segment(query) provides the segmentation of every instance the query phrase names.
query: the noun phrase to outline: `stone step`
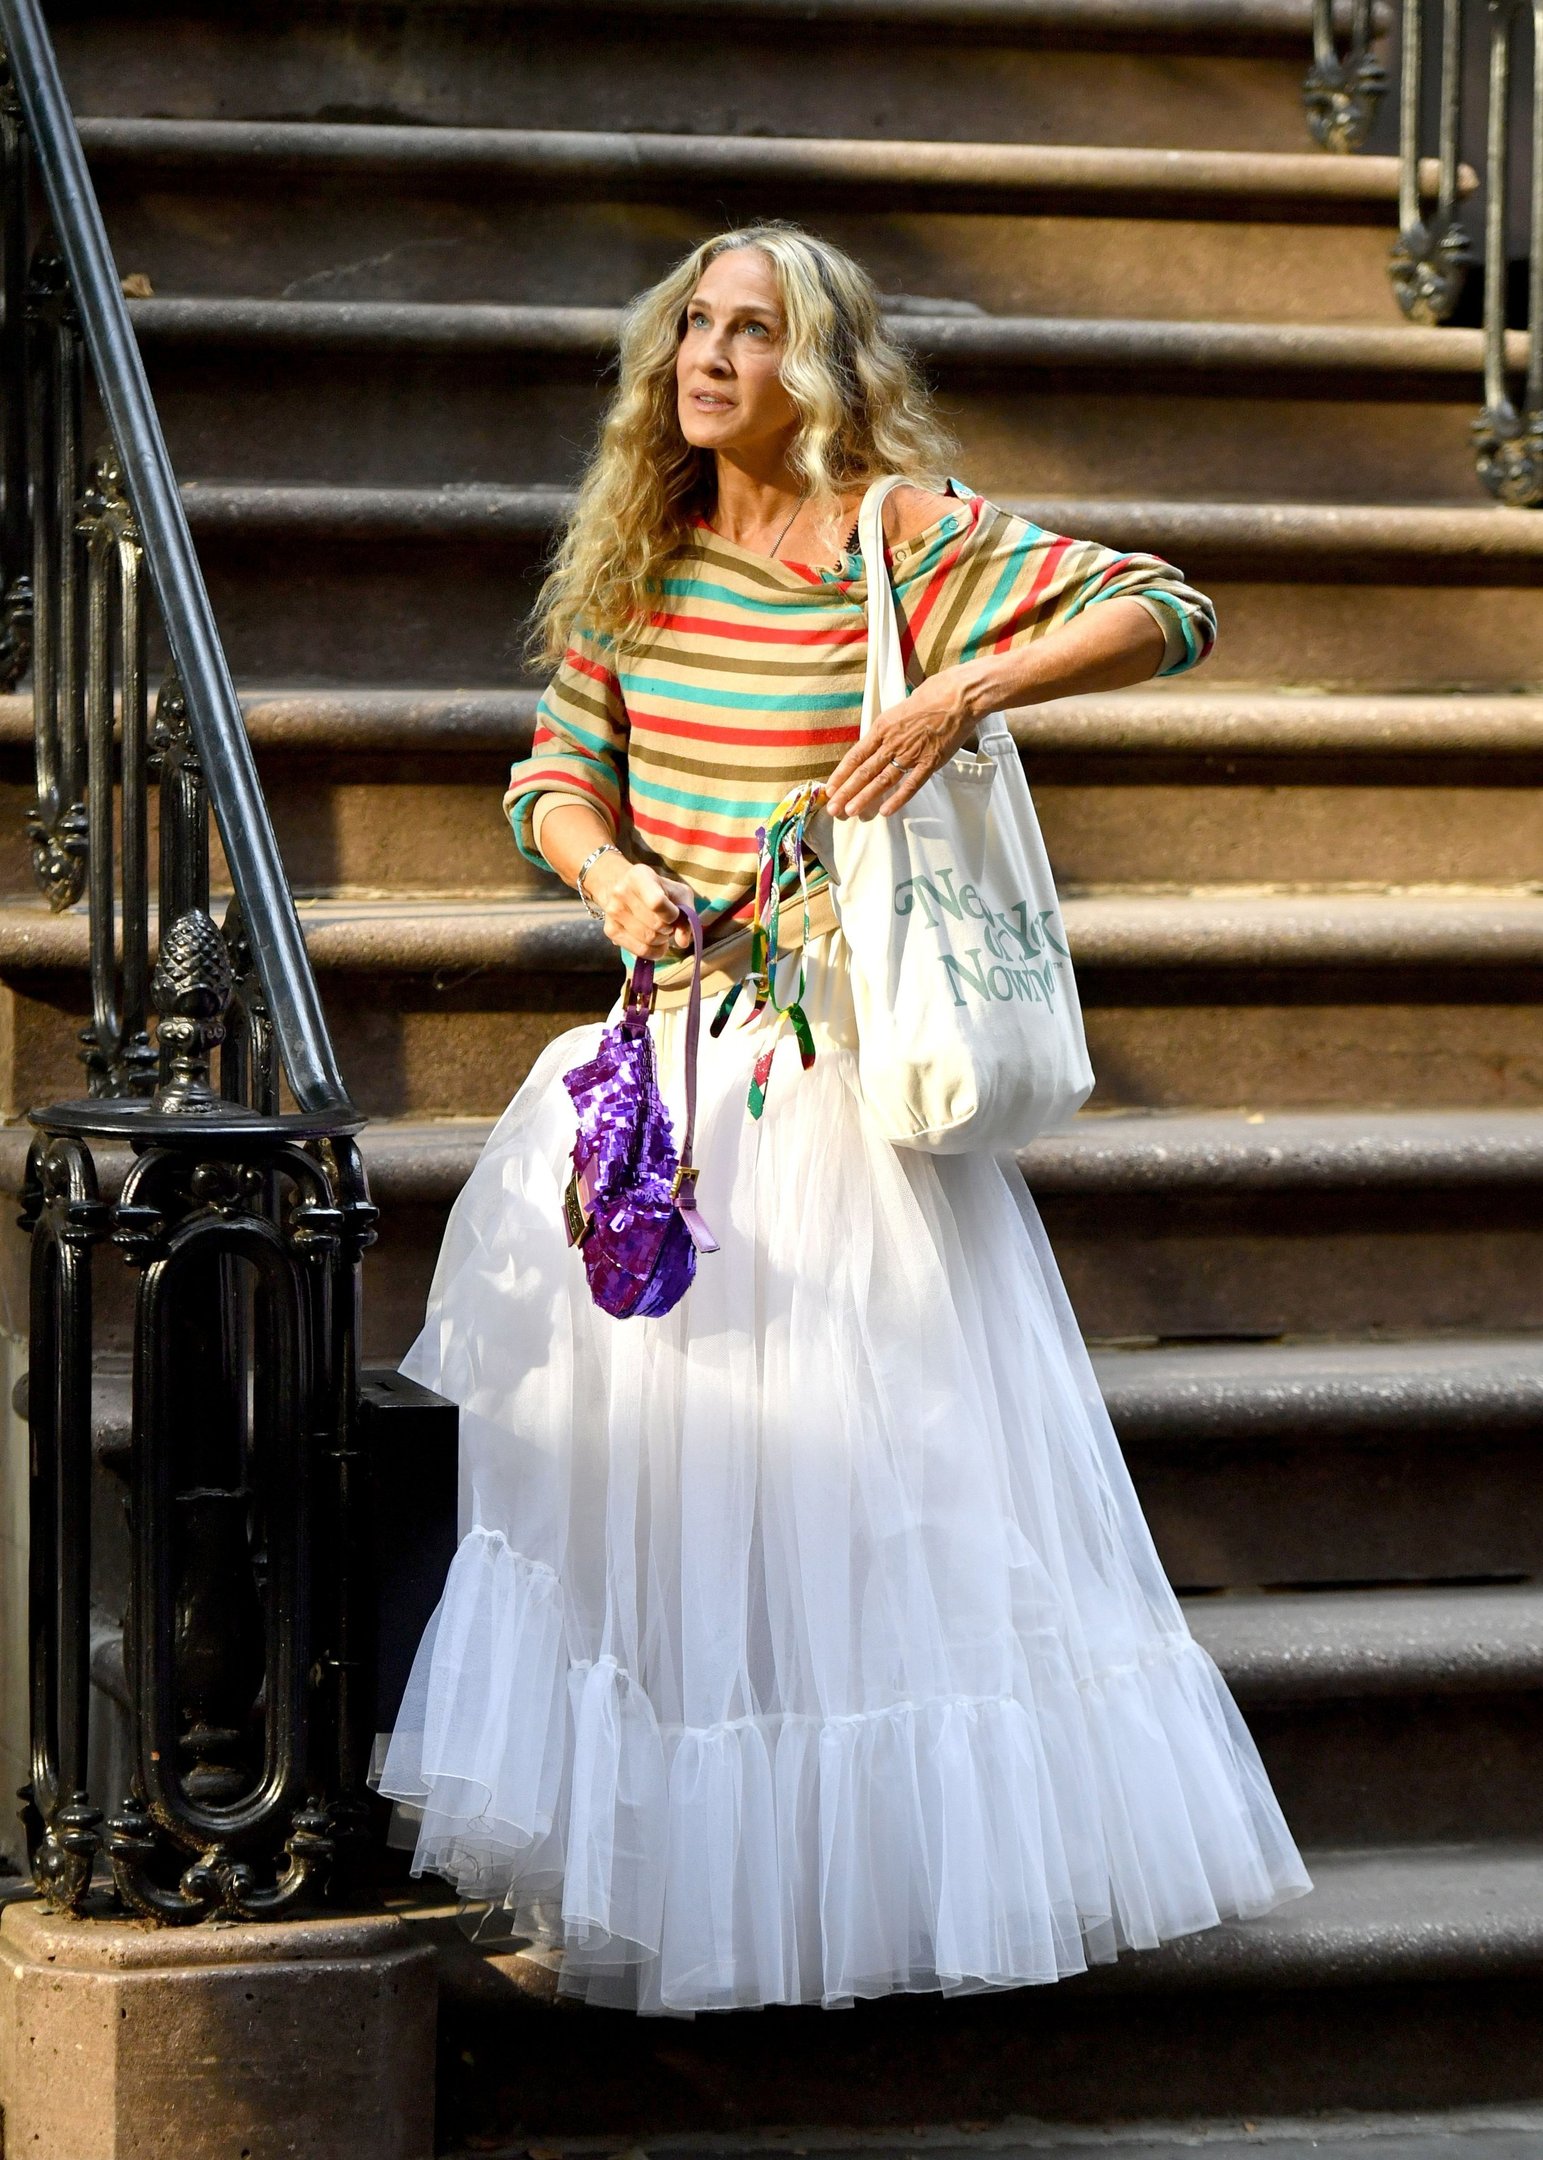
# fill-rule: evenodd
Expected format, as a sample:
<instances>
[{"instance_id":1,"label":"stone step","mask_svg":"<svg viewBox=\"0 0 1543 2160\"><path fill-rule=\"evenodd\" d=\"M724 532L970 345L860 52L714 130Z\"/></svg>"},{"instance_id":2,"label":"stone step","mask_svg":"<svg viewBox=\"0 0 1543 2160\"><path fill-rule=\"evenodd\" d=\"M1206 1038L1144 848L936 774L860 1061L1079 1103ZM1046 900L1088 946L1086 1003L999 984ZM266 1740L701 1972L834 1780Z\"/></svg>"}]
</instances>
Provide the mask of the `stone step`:
<instances>
[{"instance_id":1,"label":"stone step","mask_svg":"<svg viewBox=\"0 0 1543 2160\"><path fill-rule=\"evenodd\" d=\"M1525 697L1346 699L1190 691L1178 683L1151 692L1059 701L1018 713L1013 719L1054 870L1068 887L1215 885L1265 879L1277 884L1504 885L1531 879L1539 863L1538 785L1543 779L1543 701ZM528 754L536 692L248 692L242 701L290 878L302 889L418 890L452 878L459 890L554 890L516 851L498 809L510 761ZM34 889L22 817L31 780L29 702L0 698L0 787L14 790L14 814L0 828L0 878L16 893Z\"/></svg>"},{"instance_id":2,"label":"stone step","mask_svg":"<svg viewBox=\"0 0 1543 2160\"><path fill-rule=\"evenodd\" d=\"M1238 685L1345 691L1507 690L1543 678L1543 620L1533 590L1543 578L1543 523L1527 512L1494 507L1152 502L1014 496L995 490L1006 506L1055 530L1164 555L1216 596L1223 632L1208 678ZM429 688L520 679L522 635L543 553L570 498L559 488L481 485L438 488L257 485L190 481L182 492L234 671L245 680L348 687L394 680Z\"/></svg>"},{"instance_id":3,"label":"stone step","mask_svg":"<svg viewBox=\"0 0 1543 2160\"><path fill-rule=\"evenodd\" d=\"M1335 1846L1533 1836L1543 1654L1543 1587L1523 1585L1302 1592L1190 1600L1185 1610L1195 1633L1221 1665L1250 1725L1288 1819L1300 1842Z\"/></svg>"},{"instance_id":4,"label":"stone step","mask_svg":"<svg viewBox=\"0 0 1543 2160\"><path fill-rule=\"evenodd\" d=\"M1287 1336L1390 1337L1440 1331L1456 1335L1543 1328L1538 1196L1543 1184L1543 1119L1528 1111L1204 1113L1080 1117L1068 1133L1036 1142L1023 1163L1084 1332L1104 1344L1264 1341ZM489 1120L383 1121L367 1128L362 1142L383 1219L366 1310L370 1355L381 1361L398 1359L416 1334L446 1212L487 1137ZM1297 1566L1265 1574L1257 1557L1269 1534L1261 1524L1239 1548L1251 1556L1243 1580L1290 1580ZM1168 1548L1187 1569L1201 1538L1183 1545L1169 1505ZM1280 1524L1282 1547L1301 1566L1302 1543ZM1359 1544L1354 1523L1344 1522L1339 1549ZM1203 1564L1187 1579L1215 1581ZM1369 1524L1364 1549L1377 1550Z\"/></svg>"},{"instance_id":5,"label":"stone step","mask_svg":"<svg viewBox=\"0 0 1543 2160\"><path fill-rule=\"evenodd\" d=\"M921 2127L1007 2119L1111 2125L1147 2118L1158 2093L1167 2119L1236 2124L1299 2111L1523 2106L1539 2102L1539 2022L1543 2009L1543 1849L1534 1843L1307 1854L1315 1891L1259 1920L1217 1927L1051 1987L942 2001L921 1997L860 2006L841 2018L812 2009L676 2021L607 2018L604 2048L594 2047L595 2016L562 2015L524 1993L508 1959L477 1958L444 1915L428 1917L424 1931L441 1944L443 2111L453 2137L620 2135L661 2150L661 2134L689 2128L713 2143L773 2124L896 2130L907 2153Z\"/></svg>"},{"instance_id":6,"label":"stone step","mask_svg":"<svg viewBox=\"0 0 1543 2160\"><path fill-rule=\"evenodd\" d=\"M1538 1105L1543 1084L1543 1021L1534 992L1543 946L1543 896L1536 890L1278 891L1225 888L1068 894L1063 904L1098 1082L1095 1108L1172 1107L1204 1101L1284 1108L1375 1102L1406 1107ZM300 914L344 1070L370 1116L447 1115L500 1110L545 1040L582 1018L601 1015L614 995L613 951L576 902L474 892L301 897ZM0 898L0 971L10 995L8 1101L15 1111L77 1090L76 1035L83 1016L88 923L81 909L55 916L36 898Z\"/></svg>"},{"instance_id":7,"label":"stone step","mask_svg":"<svg viewBox=\"0 0 1543 2160\"><path fill-rule=\"evenodd\" d=\"M929 2160L1086 2160L1094 2153L1106 2160L1179 2160L1179 2155L1223 2160L1361 2160L1531 2160L1543 2146L1543 2111L1526 2106L1395 2113L1377 2111L1182 2125L1153 2121L1106 2130L1037 2121L1014 2121L995 2129L970 2120L926 2131L907 2128L903 2148ZM708 2153L727 2160L781 2160L791 2152L820 2155L820 2160L893 2160L901 2148L895 2132L834 2132L797 2129L753 2134L731 2141L704 2133L649 2140L650 2160L700 2160ZM462 2148L448 2160L524 2160L528 2139L494 2147ZM552 2160L588 2160L600 2154L603 2140L551 2139Z\"/></svg>"},{"instance_id":8,"label":"stone step","mask_svg":"<svg viewBox=\"0 0 1543 2160\"><path fill-rule=\"evenodd\" d=\"M1409 1336L1471 1337L1543 1329L1539 1194L1543 1187L1543 1117L1520 1111L1364 1111L1089 1115L1028 1151L1023 1164L1083 1331L1104 1348L1279 1346L1288 1337L1331 1338L1392 1343L1395 1358ZM1186 1583L1369 1579L1422 1573L1511 1572L1529 1562L1534 1506L1499 1426L1473 1459L1477 1479L1487 1460L1496 1484L1481 1494L1460 1467L1467 1422L1459 1419L1447 1444L1413 1429L1404 1443L1389 1429L1385 1459L1361 1438L1340 1460L1346 1491L1365 1494L1384 1517L1325 1525L1334 1501L1318 1491L1314 1432L1280 1444L1278 1465L1262 1449L1228 1466L1221 1438L1208 1461L1197 1439L1189 1473L1165 1459L1181 1442L1137 1425L1131 1452L1175 1571ZM462 1117L372 1123L362 1141L382 1221L366 1274L365 1349L371 1363L396 1364L417 1333L447 1211L489 1133L489 1118ZM128 1344L129 1270L107 1269L97 1284L103 1351ZM0 1247L11 1310L25 1309L27 1242L9 1231ZM0 1190L19 1192L28 1132L0 1126ZM1298 1510L1296 1520L1247 1521L1246 1500L1229 1513L1233 1490ZM1451 1517L1433 1528L1426 1520L1426 1489L1433 1510L1450 1497ZM1512 1515L1489 1543L1510 1493ZM1186 1515L1186 1477L1198 1497Z\"/></svg>"},{"instance_id":9,"label":"stone step","mask_svg":"<svg viewBox=\"0 0 1543 2160\"><path fill-rule=\"evenodd\" d=\"M79 123L120 270L168 295L620 306L711 230L758 215L802 216L863 259L885 293L975 304L1003 314L1124 315L1388 324L1385 258L1396 209L1397 162L1387 157L1330 158L1312 152L685 134L509 128L89 117Z\"/></svg>"},{"instance_id":10,"label":"stone step","mask_svg":"<svg viewBox=\"0 0 1543 2160\"><path fill-rule=\"evenodd\" d=\"M423 124L537 125L573 114L572 81L585 80L584 117L592 126L664 127L686 132L891 135L968 132L1032 141L1211 142L1296 151L1295 94L1311 48L1307 0L967 0L727 0L727 4L490 6L424 11L401 5L371 9L369 35L360 36L346 7L319 12L290 6L216 16L163 1L127 22L114 8L75 9L56 34L75 109L99 114L381 120Z\"/></svg>"},{"instance_id":11,"label":"stone step","mask_svg":"<svg viewBox=\"0 0 1543 2160\"><path fill-rule=\"evenodd\" d=\"M1543 1420L1543 1336L1471 1336L1344 1342L1314 1340L1103 1347L1094 1353L1097 1375L1170 1579L1182 1588L1423 1580L1543 1575L1543 1502L1539 1498L1534 1449Z\"/></svg>"},{"instance_id":12,"label":"stone step","mask_svg":"<svg viewBox=\"0 0 1543 2160\"><path fill-rule=\"evenodd\" d=\"M924 362L961 444L959 468L1003 490L1098 491L1183 498L1200 487L1209 498L1382 502L1443 501L1470 506L1476 493L1469 425L1481 397L1481 338L1475 331L990 316L966 309L949 315L895 313L891 324ZM228 480L440 485L516 473L531 483L569 484L597 423L619 310L373 301L148 298L130 304L178 471ZM1514 358L1525 365L1523 336L1513 333Z\"/></svg>"}]
</instances>

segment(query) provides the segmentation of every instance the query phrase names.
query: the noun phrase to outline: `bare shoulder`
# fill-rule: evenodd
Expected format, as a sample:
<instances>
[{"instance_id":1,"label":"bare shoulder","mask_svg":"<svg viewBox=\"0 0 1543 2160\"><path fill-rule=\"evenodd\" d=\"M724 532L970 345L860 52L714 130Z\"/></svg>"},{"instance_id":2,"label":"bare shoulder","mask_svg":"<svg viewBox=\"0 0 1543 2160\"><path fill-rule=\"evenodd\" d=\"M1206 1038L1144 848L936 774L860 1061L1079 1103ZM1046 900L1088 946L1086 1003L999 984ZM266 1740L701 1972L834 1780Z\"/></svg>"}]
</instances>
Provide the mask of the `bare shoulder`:
<instances>
[{"instance_id":1,"label":"bare shoulder","mask_svg":"<svg viewBox=\"0 0 1543 2160\"><path fill-rule=\"evenodd\" d=\"M896 487L884 501L883 516L885 539L892 545L903 543L935 523L955 505L955 497L910 484L904 484Z\"/></svg>"}]
</instances>

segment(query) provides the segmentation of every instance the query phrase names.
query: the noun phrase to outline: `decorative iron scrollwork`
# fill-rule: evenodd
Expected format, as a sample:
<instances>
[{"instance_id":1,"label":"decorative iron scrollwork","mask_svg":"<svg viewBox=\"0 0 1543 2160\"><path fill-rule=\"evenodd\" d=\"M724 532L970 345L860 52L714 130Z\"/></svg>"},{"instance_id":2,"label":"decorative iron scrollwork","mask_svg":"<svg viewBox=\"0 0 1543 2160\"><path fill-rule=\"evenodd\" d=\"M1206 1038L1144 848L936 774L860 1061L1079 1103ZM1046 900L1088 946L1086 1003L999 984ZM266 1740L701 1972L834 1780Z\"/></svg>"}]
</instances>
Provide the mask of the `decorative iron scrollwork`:
<instances>
[{"instance_id":1,"label":"decorative iron scrollwork","mask_svg":"<svg viewBox=\"0 0 1543 2160\"><path fill-rule=\"evenodd\" d=\"M1304 102L1309 128L1315 140L1327 150L1345 153L1359 148L1367 139L1388 80L1385 68L1372 50L1373 26L1372 0L1354 0L1347 46L1340 52L1335 31L1335 0L1314 0L1313 17L1314 58L1304 85Z\"/></svg>"},{"instance_id":2,"label":"decorative iron scrollwork","mask_svg":"<svg viewBox=\"0 0 1543 2160\"><path fill-rule=\"evenodd\" d=\"M209 1081L212 1053L224 1037L224 1017L231 995L234 974L222 932L207 914L195 908L181 915L164 934L152 983L165 1075L154 1099L160 1112L210 1114L222 1106Z\"/></svg>"},{"instance_id":3,"label":"decorative iron scrollwork","mask_svg":"<svg viewBox=\"0 0 1543 2160\"><path fill-rule=\"evenodd\" d=\"M1543 415L1535 410L1520 414L1507 402L1485 411L1472 425L1478 472L1487 491L1504 505L1520 508L1535 508L1543 503Z\"/></svg>"}]
</instances>

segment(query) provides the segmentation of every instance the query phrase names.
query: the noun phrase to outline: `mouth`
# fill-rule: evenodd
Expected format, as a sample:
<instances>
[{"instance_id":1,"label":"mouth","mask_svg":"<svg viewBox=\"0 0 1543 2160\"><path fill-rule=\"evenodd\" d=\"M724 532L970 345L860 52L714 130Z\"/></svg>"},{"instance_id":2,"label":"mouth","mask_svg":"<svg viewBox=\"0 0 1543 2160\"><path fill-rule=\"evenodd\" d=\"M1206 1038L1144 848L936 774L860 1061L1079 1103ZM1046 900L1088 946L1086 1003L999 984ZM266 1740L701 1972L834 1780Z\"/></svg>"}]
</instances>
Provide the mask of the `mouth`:
<instances>
[{"instance_id":1,"label":"mouth","mask_svg":"<svg viewBox=\"0 0 1543 2160\"><path fill-rule=\"evenodd\" d=\"M718 412L732 409L734 401L711 392L701 391L694 391L689 394L689 401L699 410L705 412Z\"/></svg>"}]
</instances>

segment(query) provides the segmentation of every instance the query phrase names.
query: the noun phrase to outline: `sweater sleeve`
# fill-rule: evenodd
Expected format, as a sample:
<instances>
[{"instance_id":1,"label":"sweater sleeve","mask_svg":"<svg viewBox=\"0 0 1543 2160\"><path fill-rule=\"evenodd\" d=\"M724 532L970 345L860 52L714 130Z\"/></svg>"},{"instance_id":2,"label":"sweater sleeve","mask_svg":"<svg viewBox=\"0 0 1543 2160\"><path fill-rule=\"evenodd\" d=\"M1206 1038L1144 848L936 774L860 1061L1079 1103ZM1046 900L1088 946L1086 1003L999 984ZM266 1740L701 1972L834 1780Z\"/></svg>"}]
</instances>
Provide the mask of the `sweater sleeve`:
<instances>
[{"instance_id":1,"label":"sweater sleeve","mask_svg":"<svg viewBox=\"0 0 1543 2160\"><path fill-rule=\"evenodd\" d=\"M502 803L521 852L536 865L546 868L534 828L538 805L562 799L583 803L598 811L615 835L621 820L628 727L625 708L607 641L577 630L561 664L538 702L531 757L514 764Z\"/></svg>"},{"instance_id":2,"label":"sweater sleeve","mask_svg":"<svg viewBox=\"0 0 1543 2160\"><path fill-rule=\"evenodd\" d=\"M962 504L956 522L946 519L913 558L898 550L893 572L907 666L915 679L980 655L1011 650L1073 620L1088 607L1119 596L1135 599L1149 612L1163 634L1165 651L1159 675L1177 674L1205 659L1214 642L1216 626L1213 604L1164 560L1146 553L1118 553L1095 542L1058 535L973 495Z\"/></svg>"}]
</instances>

